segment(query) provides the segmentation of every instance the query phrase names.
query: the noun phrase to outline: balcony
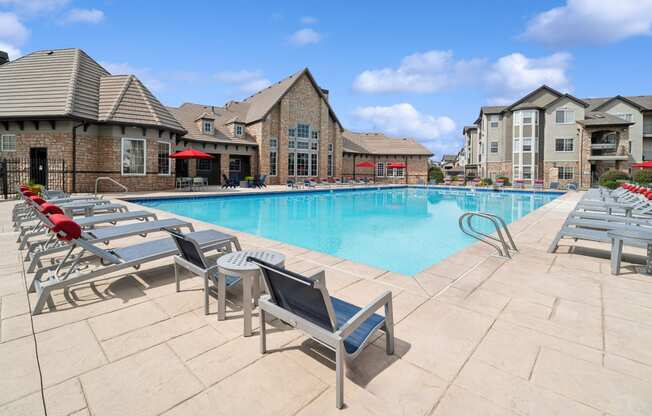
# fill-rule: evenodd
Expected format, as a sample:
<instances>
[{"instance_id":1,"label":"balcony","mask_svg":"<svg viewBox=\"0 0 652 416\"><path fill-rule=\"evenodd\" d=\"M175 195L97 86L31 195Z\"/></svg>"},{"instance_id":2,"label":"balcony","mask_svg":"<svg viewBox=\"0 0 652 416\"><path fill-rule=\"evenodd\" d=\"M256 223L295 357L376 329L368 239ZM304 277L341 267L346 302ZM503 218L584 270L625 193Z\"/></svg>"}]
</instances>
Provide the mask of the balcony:
<instances>
[{"instance_id":1,"label":"balcony","mask_svg":"<svg viewBox=\"0 0 652 416\"><path fill-rule=\"evenodd\" d=\"M613 150L617 149L618 144L614 143L592 143L591 145L591 149L594 150Z\"/></svg>"}]
</instances>

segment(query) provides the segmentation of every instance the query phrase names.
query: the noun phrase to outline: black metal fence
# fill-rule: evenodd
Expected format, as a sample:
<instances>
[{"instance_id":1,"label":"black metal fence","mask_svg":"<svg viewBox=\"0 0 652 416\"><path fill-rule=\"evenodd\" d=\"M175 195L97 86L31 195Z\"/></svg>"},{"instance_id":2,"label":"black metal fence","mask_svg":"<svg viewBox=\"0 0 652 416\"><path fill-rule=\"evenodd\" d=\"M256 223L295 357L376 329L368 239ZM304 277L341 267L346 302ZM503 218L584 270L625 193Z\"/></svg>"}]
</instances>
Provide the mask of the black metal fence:
<instances>
[{"instance_id":1,"label":"black metal fence","mask_svg":"<svg viewBox=\"0 0 652 416\"><path fill-rule=\"evenodd\" d=\"M47 188L61 190L67 193L66 170L66 162L62 159L53 159L16 158L12 159L0 159L0 183L2 194L5 199L14 194L19 185L30 183L42 185Z\"/></svg>"}]
</instances>

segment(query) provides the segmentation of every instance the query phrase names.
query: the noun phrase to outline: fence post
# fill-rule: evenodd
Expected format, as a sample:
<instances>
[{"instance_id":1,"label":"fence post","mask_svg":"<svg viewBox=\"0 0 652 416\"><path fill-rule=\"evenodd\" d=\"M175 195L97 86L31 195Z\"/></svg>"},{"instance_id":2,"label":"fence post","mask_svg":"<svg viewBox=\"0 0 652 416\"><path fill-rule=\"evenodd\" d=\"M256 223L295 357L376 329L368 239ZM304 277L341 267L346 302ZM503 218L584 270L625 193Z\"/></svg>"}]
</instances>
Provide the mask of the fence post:
<instances>
[{"instance_id":1,"label":"fence post","mask_svg":"<svg viewBox=\"0 0 652 416\"><path fill-rule=\"evenodd\" d=\"M0 163L0 176L2 176L2 180L3 194L5 200L9 199L8 198L8 180L7 176L8 174L7 163L6 159L3 159Z\"/></svg>"},{"instance_id":2,"label":"fence post","mask_svg":"<svg viewBox=\"0 0 652 416\"><path fill-rule=\"evenodd\" d=\"M65 163L65 159L63 159L62 162L62 189L65 194L67 191L66 172Z\"/></svg>"}]
</instances>

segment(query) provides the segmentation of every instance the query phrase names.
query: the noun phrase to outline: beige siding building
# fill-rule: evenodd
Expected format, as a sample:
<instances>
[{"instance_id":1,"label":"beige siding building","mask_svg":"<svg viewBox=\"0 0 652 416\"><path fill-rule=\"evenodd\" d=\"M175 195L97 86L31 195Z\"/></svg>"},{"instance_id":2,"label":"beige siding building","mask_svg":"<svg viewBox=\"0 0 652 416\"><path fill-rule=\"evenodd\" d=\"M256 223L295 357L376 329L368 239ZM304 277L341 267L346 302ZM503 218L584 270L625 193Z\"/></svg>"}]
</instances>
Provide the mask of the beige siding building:
<instances>
[{"instance_id":1,"label":"beige siding building","mask_svg":"<svg viewBox=\"0 0 652 416\"><path fill-rule=\"evenodd\" d=\"M472 127L464 130L467 152L474 148L478 149L477 159L471 159L479 176L488 177L506 176L512 179L521 179L526 182L542 179L548 185L555 182L563 186L572 183L584 188L596 183L598 177L608 169L619 169L627 172L631 163L652 159L652 96L620 97L581 99L557 91L544 85L508 106L482 107L477 122L477 135Z\"/></svg>"}]
</instances>

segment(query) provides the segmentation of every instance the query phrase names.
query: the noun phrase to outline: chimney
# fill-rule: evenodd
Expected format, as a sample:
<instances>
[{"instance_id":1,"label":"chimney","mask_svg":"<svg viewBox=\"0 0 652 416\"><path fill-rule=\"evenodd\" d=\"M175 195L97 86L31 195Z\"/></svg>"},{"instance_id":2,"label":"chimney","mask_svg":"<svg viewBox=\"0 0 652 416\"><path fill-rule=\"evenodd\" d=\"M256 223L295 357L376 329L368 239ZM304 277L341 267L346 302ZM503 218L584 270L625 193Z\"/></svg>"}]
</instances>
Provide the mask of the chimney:
<instances>
[{"instance_id":1,"label":"chimney","mask_svg":"<svg viewBox=\"0 0 652 416\"><path fill-rule=\"evenodd\" d=\"M0 50L0 65L2 65L9 62L9 60L8 53Z\"/></svg>"},{"instance_id":2,"label":"chimney","mask_svg":"<svg viewBox=\"0 0 652 416\"><path fill-rule=\"evenodd\" d=\"M325 96L327 103L329 99L329 91L328 89L320 88L322 93Z\"/></svg>"}]
</instances>

